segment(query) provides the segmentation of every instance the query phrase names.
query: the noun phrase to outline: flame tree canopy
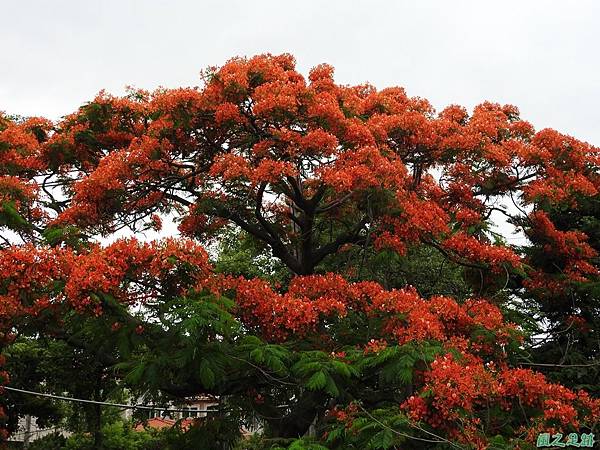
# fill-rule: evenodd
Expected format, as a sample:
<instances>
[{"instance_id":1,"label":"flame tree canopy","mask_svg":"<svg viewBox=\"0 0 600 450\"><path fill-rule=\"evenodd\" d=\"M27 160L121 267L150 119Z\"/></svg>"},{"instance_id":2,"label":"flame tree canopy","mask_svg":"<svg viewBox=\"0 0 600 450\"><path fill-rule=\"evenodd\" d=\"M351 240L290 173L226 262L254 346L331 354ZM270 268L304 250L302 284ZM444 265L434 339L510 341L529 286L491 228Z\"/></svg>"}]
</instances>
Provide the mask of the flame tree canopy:
<instances>
[{"instance_id":1,"label":"flame tree canopy","mask_svg":"<svg viewBox=\"0 0 600 450\"><path fill-rule=\"evenodd\" d=\"M333 68L324 64L311 69L307 79L296 70L292 55L261 55L235 59L202 72L203 87L130 92L122 98L103 93L59 121L0 116L0 334L5 351L18 336L56 339L95 357L118 382L135 392L161 393L175 399L202 394L218 396L221 413L196 425L205 430L209 421L219 443L253 417L262 423L263 448L433 448L507 448L532 446L539 432L592 432L600 414L597 364L600 318L598 274L600 149L550 129L535 131L514 106L484 102L471 112L454 104L437 113L425 98L409 97L401 87L343 86L333 80ZM162 229L162 239L147 241L140 232Z\"/></svg>"}]
</instances>

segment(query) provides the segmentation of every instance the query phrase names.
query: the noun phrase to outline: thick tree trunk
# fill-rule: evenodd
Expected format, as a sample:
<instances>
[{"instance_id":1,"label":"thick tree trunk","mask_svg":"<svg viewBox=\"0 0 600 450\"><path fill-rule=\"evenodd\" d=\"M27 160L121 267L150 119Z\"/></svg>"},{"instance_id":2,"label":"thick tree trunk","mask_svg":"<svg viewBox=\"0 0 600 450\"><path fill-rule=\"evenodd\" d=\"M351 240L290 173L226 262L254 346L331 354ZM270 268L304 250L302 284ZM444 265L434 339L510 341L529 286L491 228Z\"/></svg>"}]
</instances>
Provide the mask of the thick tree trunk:
<instances>
[{"instance_id":1,"label":"thick tree trunk","mask_svg":"<svg viewBox=\"0 0 600 450\"><path fill-rule=\"evenodd\" d=\"M313 392L305 392L289 414L279 419L267 419L271 435L283 438L295 438L305 436L308 432L315 419L326 407L326 398L321 394Z\"/></svg>"}]
</instances>

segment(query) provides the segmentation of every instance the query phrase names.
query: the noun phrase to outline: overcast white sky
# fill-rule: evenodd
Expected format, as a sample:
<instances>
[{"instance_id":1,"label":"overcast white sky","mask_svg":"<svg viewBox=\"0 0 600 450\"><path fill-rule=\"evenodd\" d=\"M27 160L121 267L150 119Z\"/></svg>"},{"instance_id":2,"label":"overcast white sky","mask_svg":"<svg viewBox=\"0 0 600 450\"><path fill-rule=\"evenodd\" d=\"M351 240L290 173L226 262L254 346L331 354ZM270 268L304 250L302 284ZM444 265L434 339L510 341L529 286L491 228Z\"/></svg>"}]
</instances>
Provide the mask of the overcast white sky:
<instances>
[{"instance_id":1,"label":"overcast white sky","mask_svg":"<svg viewBox=\"0 0 600 450\"><path fill-rule=\"evenodd\" d=\"M295 55L302 73L322 61L335 65L337 82L351 84L368 81L380 88L393 85L405 86L409 94L428 98L438 108L454 102L470 107L486 99L519 106L523 116L539 129L548 126L600 146L600 2L592 0L449 1L445 0L383 1L160 1L156 0L62 1L4 1L0 1L0 110L23 115L42 115L55 119L74 110L102 88L119 95L127 84L150 89L158 86L175 87L199 84L199 71L209 65L220 65L234 55L289 52Z\"/></svg>"}]
</instances>

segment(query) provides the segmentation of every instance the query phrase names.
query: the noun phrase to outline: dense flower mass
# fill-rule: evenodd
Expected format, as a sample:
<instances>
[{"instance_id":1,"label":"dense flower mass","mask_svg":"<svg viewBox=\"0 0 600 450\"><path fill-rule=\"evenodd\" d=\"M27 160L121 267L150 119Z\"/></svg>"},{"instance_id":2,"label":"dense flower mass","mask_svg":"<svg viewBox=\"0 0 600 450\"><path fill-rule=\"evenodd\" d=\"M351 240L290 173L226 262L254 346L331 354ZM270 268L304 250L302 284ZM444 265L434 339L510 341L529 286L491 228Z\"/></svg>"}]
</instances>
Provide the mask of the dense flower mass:
<instances>
[{"instance_id":1,"label":"dense flower mass","mask_svg":"<svg viewBox=\"0 0 600 450\"><path fill-rule=\"evenodd\" d=\"M600 400L591 400L583 390L577 393L556 384L551 383L542 375L527 369L513 369L505 367L495 367L492 363L484 364L482 360L472 355L462 353L457 356L449 353L432 362L431 369L425 376L425 383L419 395L408 398L402 405L411 419L428 423L433 427L445 429L451 434L456 433L455 422L464 421L466 434L457 436L467 444L469 438L475 437L472 433L481 434L483 425L482 420L493 421L486 426L500 427L500 417L483 419L477 412L496 404L502 409L512 411L516 408L530 408L538 412L531 416L528 433L555 427L565 429L577 429L583 426L591 426L600 419Z\"/></svg>"},{"instance_id":2,"label":"dense flower mass","mask_svg":"<svg viewBox=\"0 0 600 450\"><path fill-rule=\"evenodd\" d=\"M3 133L7 141L30 148L31 155L39 155L25 165L49 164L64 174L76 167L88 174L73 184L73 201L57 218L56 224L74 223L86 227L109 226L122 215L132 215L141 222L163 208L176 208L189 235L192 222L202 231L204 218L219 227L232 222L276 247L277 257L293 258L291 246L300 245L286 209L268 202L274 194L282 204L295 204L306 217L307 226L316 219L333 220L343 214L351 231L340 237L341 245L361 240L368 229L376 246L402 252L416 242L434 243L457 259L499 270L503 266L518 266L518 257L506 248L499 248L473 232L482 228L495 199L521 192L524 201L574 202L577 195L593 196L600 181L597 175L598 149L548 129L536 134L531 125L520 119L516 107L485 102L470 115L458 106L450 106L437 115L425 99L408 97L402 88L375 89L371 86L338 86L333 80L333 69L327 65L317 67L306 80L296 71L293 57L263 55L248 59L235 58L222 67L205 72L206 85L201 89L163 89L151 94L140 91L120 99L103 93L75 114L67 117L43 145L24 132L34 125L10 125ZM297 274L309 271L323 258L318 249L309 247L298 256ZM374 198L372 190L387 190L392 196ZM286 236L277 242L268 224ZM441 173L436 182L428 172L434 168Z\"/></svg>"},{"instance_id":3,"label":"dense flower mass","mask_svg":"<svg viewBox=\"0 0 600 450\"><path fill-rule=\"evenodd\" d=\"M328 321L341 320L350 313L381 318L381 328L378 332L381 337L394 340L401 344L406 342L432 339L446 341L458 336L467 337L479 327L494 333L497 344L516 337L514 324L506 323L497 307L483 300L470 300L461 305L448 297L433 297L427 300L420 297L414 289L386 290L374 282L349 283L335 273L322 276L295 277L291 282L286 292L282 294L275 291L264 281L256 279L250 280L243 279L231 280L228 285L235 288L235 297L244 321L250 325L256 326L266 337L281 340L293 335L305 335L316 330Z\"/></svg>"},{"instance_id":4,"label":"dense flower mass","mask_svg":"<svg viewBox=\"0 0 600 450\"><path fill-rule=\"evenodd\" d=\"M591 429L600 417L599 400L579 387L588 372L566 387L557 381L554 365L596 371L597 348L587 345L598 340L600 149L550 129L535 131L514 106L485 102L470 111L454 104L437 113L425 99L410 96L401 87L348 86L335 83L333 67L323 63L303 77L290 54L235 58L203 72L201 88L134 90L119 98L103 92L57 123L38 118L0 117L0 348L9 348L14 332L81 345L81 322L104 336L112 368L141 366L120 377L138 390L161 390L171 396L210 395L229 399L248 416L265 418L265 432L286 439L303 436L314 423L323 441L341 448L387 448L394 439L441 439L482 448L498 435L516 447L539 431ZM501 230L512 227L528 243L518 247L498 232L497 216L502 216ZM182 236L145 242L144 231L167 234L176 228ZM583 349L570 367L562 349ZM538 373L523 363L544 354ZM546 335L548 343L536 344L529 333ZM381 424L401 430L389 437ZM384 410L394 411L390 417L371 419ZM128 230L138 234L135 238L117 238ZM0 385L8 382L8 375L1 372Z\"/></svg>"},{"instance_id":5,"label":"dense flower mass","mask_svg":"<svg viewBox=\"0 0 600 450\"><path fill-rule=\"evenodd\" d=\"M18 315L37 315L42 311L59 307L65 302L79 312L90 310L100 314L102 310L102 296L109 296L122 303L138 304L146 299L158 297L161 290L170 289L173 294L182 294L188 290L204 288L211 272L206 251L192 242L168 240L147 244L132 240L118 240L105 248L96 246L85 252L76 254L70 249L45 247L37 248L31 245L11 247L0 252L0 272L4 281L0 293L0 319L6 325Z\"/></svg>"}]
</instances>

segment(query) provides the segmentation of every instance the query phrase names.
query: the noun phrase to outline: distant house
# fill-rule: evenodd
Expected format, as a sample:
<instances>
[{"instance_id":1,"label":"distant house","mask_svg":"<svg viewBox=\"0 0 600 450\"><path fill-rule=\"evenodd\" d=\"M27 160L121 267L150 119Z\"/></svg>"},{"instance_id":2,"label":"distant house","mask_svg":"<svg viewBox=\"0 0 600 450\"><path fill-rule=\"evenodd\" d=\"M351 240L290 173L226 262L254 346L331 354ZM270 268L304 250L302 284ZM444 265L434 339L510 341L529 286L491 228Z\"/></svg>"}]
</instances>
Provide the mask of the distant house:
<instances>
[{"instance_id":1,"label":"distant house","mask_svg":"<svg viewBox=\"0 0 600 450\"><path fill-rule=\"evenodd\" d=\"M19 444L26 447L28 444L49 434L58 433L66 437L70 436L72 433L57 427L42 428L38 426L36 417L27 414L26 416L19 418L18 427L16 431L10 435L8 441L12 443Z\"/></svg>"},{"instance_id":2,"label":"distant house","mask_svg":"<svg viewBox=\"0 0 600 450\"><path fill-rule=\"evenodd\" d=\"M199 396L195 397L191 397L180 403L172 403L168 405L164 409L159 408L148 411L148 418L157 417L168 417L173 419L177 419L201 417L207 416L211 411L215 411L219 403L218 398L207 396ZM168 411L171 409L181 410L176 412Z\"/></svg>"},{"instance_id":3,"label":"distant house","mask_svg":"<svg viewBox=\"0 0 600 450\"><path fill-rule=\"evenodd\" d=\"M216 413L219 402L216 397L200 396L189 399L183 404L172 404L162 409L159 408L148 411L148 419L137 424L134 429L138 432L148 428L161 429L173 427L179 421L182 429L186 430L193 424L195 419L210 416L212 412ZM241 425L240 430L244 437L248 437L262 430L260 422L256 420L247 425ZM180 411L169 411L175 409Z\"/></svg>"},{"instance_id":4,"label":"distant house","mask_svg":"<svg viewBox=\"0 0 600 450\"><path fill-rule=\"evenodd\" d=\"M179 422L182 429L186 430L193 424L195 419L206 417L216 412L219 404L218 398L206 396L199 396L188 399L184 402L158 406L154 409L144 409L146 420L139 422L134 426L134 430L141 431L148 428L159 429L170 428ZM25 416L19 420L19 429L10 438L10 442L25 445L49 434L57 432L67 437L73 434L59 427L42 429L37 426L36 418L32 416ZM243 436L247 437L261 430L261 424L257 421L247 426L241 426L240 430ZM124 420L132 420L134 408L122 412Z\"/></svg>"},{"instance_id":5,"label":"distant house","mask_svg":"<svg viewBox=\"0 0 600 450\"><path fill-rule=\"evenodd\" d=\"M177 423L177 420L168 418L153 417L144 422L137 424L134 428L135 431L143 431L148 428L158 429L171 428ZM180 425L183 430L186 430L193 423L194 419L187 418L181 420Z\"/></svg>"},{"instance_id":6,"label":"distant house","mask_svg":"<svg viewBox=\"0 0 600 450\"><path fill-rule=\"evenodd\" d=\"M181 425L183 429L189 428L195 418L205 417L218 406L218 400L213 397L203 396L189 398L184 404L171 404L166 406L166 408L160 408L147 410L147 420L136 425L135 430L140 431L146 428L153 428L160 429L174 426L177 422L181 420ZM131 418L132 412L126 413L126 418ZM175 409L179 411L170 411Z\"/></svg>"}]
</instances>

